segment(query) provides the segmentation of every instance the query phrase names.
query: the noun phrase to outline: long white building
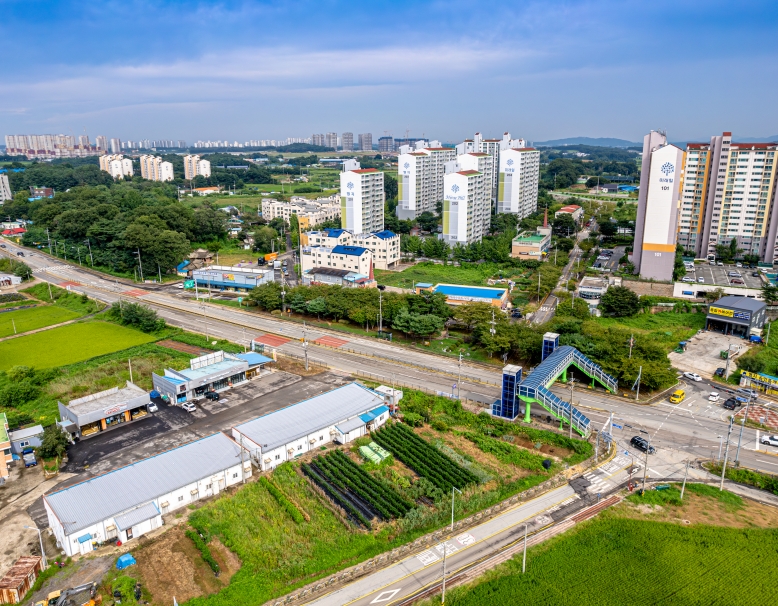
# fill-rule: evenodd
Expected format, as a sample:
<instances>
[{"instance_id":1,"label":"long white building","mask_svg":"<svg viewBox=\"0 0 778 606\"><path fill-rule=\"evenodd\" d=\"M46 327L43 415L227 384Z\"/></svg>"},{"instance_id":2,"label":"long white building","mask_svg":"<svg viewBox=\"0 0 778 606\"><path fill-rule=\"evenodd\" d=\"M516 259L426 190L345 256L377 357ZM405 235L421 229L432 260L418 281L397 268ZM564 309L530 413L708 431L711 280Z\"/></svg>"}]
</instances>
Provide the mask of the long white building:
<instances>
[{"instance_id":1,"label":"long white building","mask_svg":"<svg viewBox=\"0 0 778 606\"><path fill-rule=\"evenodd\" d=\"M329 443L334 442L345 444L383 425L389 418L389 411L384 396L357 383L352 383L247 422L232 428L232 437L248 451L255 464L263 471L270 469Z\"/></svg>"},{"instance_id":2,"label":"long white building","mask_svg":"<svg viewBox=\"0 0 778 606\"><path fill-rule=\"evenodd\" d=\"M354 160L347 160L344 164L344 169L340 176L341 216L341 227L355 233L375 232L384 230L384 209L385 205L384 174L376 169L361 169L359 163Z\"/></svg>"},{"instance_id":3,"label":"long white building","mask_svg":"<svg viewBox=\"0 0 778 606\"><path fill-rule=\"evenodd\" d=\"M532 148L523 147L502 149L499 156L499 171L497 193L497 213L508 213L515 214L521 219L537 211L540 158L540 152Z\"/></svg>"},{"instance_id":4,"label":"long white building","mask_svg":"<svg viewBox=\"0 0 778 606\"><path fill-rule=\"evenodd\" d=\"M199 155L186 155L184 158L184 165L185 179L190 180L199 175L208 178L211 176L211 165L209 161L201 158Z\"/></svg>"},{"instance_id":5,"label":"long white building","mask_svg":"<svg viewBox=\"0 0 778 606\"><path fill-rule=\"evenodd\" d=\"M161 157L149 155L141 155L140 160L141 176L146 179L154 181L172 181L174 178L173 165L169 162L163 161Z\"/></svg>"},{"instance_id":6,"label":"long white building","mask_svg":"<svg viewBox=\"0 0 778 606\"><path fill-rule=\"evenodd\" d=\"M419 141L413 150L408 146L402 146L398 160L398 203L396 211L398 218L403 220L414 219L423 212L429 212L436 213L436 203L443 201L443 180L445 172L445 164L456 159L456 150L452 148L445 148L437 141Z\"/></svg>"},{"instance_id":7,"label":"long white building","mask_svg":"<svg viewBox=\"0 0 778 606\"><path fill-rule=\"evenodd\" d=\"M183 508L199 499L211 497L251 476L252 470L250 462L236 443L224 434L218 433L45 495L43 501L49 524L59 547L68 556L90 553L98 544L116 539L126 542L151 532L163 524L162 515Z\"/></svg>"},{"instance_id":8,"label":"long white building","mask_svg":"<svg viewBox=\"0 0 778 606\"><path fill-rule=\"evenodd\" d=\"M127 158L120 154L108 155L100 156L99 163L101 170L107 172L115 179L122 179L125 177L132 177L134 173L133 165L131 159Z\"/></svg>"}]
</instances>

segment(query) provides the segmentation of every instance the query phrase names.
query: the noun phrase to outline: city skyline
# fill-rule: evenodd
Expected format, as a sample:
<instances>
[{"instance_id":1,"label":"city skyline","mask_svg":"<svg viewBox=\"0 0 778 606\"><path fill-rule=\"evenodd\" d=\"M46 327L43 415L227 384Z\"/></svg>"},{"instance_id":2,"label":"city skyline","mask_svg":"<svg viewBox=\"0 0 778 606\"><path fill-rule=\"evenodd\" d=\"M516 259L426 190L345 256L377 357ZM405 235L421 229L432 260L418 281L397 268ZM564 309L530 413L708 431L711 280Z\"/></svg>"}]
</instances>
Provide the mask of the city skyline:
<instances>
[{"instance_id":1,"label":"city skyline","mask_svg":"<svg viewBox=\"0 0 778 606\"><path fill-rule=\"evenodd\" d=\"M8 46L26 49L4 67L4 86L0 88L0 135L26 133L97 134L132 140L149 136L183 140L309 137L311 132L372 133L374 142L384 134L456 141L478 131L495 138L507 127L534 142L574 136L615 137L639 142L648 127L665 129L676 140L705 140L705 134L730 128L748 137L768 137L778 133L778 120L761 109L776 89L776 50L771 42L778 10L772 3L756 2L735 8L723 2L684 6L676 3L526 2L518 6L449 4L371 3L360 8L340 2L283 4L246 2L233 6L163 2L148 11L142 3L115 4L111 9L72 2L42 3L5 2L0 33ZM741 86L721 87L721 73L736 72L740 82L759 82L758 94L745 95ZM98 53L83 39L111 40L111 53ZM486 94L490 100L489 113L477 112L474 103ZM36 45L24 44L27 31L37 31ZM702 107L693 101L701 95L707 99ZM350 33L333 39L332 30ZM687 76L695 74L693 89Z\"/></svg>"}]
</instances>

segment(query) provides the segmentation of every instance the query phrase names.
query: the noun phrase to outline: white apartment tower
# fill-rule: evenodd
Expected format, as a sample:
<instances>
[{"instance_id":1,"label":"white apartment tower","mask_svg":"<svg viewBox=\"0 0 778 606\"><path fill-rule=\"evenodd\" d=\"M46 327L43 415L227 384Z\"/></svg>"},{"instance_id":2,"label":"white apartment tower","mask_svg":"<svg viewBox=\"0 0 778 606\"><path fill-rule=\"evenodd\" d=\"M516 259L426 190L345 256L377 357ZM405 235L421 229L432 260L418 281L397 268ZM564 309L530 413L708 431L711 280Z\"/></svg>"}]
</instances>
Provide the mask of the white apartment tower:
<instances>
[{"instance_id":1,"label":"white apartment tower","mask_svg":"<svg viewBox=\"0 0 778 606\"><path fill-rule=\"evenodd\" d=\"M8 176L5 174L0 174L0 204L6 201L9 201L13 199L10 187Z\"/></svg>"},{"instance_id":2,"label":"white apartment tower","mask_svg":"<svg viewBox=\"0 0 778 606\"><path fill-rule=\"evenodd\" d=\"M141 155L140 160L141 176L146 179L154 181L171 181L174 179L173 166L170 162L163 161L161 157L149 155Z\"/></svg>"},{"instance_id":3,"label":"white apartment tower","mask_svg":"<svg viewBox=\"0 0 778 606\"><path fill-rule=\"evenodd\" d=\"M110 150L112 154L121 154L122 147L122 143L120 139L116 138L112 138L110 141Z\"/></svg>"},{"instance_id":4,"label":"white apartment tower","mask_svg":"<svg viewBox=\"0 0 778 606\"><path fill-rule=\"evenodd\" d=\"M343 151L354 151L354 140L353 133L349 132L343 132L341 139L341 147Z\"/></svg>"},{"instance_id":5,"label":"white apartment tower","mask_svg":"<svg viewBox=\"0 0 778 606\"><path fill-rule=\"evenodd\" d=\"M398 157L398 203L396 211L398 218L403 220L414 219L420 214L426 211L436 213L436 203L444 200L443 189L443 183L445 171L445 164L456 159L456 150L442 147L438 141L425 142L420 140L413 151L407 146L403 146Z\"/></svg>"},{"instance_id":6,"label":"white apartment tower","mask_svg":"<svg viewBox=\"0 0 778 606\"><path fill-rule=\"evenodd\" d=\"M364 133L358 135L358 145L360 151L372 151L372 133Z\"/></svg>"},{"instance_id":7,"label":"white apartment tower","mask_svg":"<svg viewBox=\"0 0 778 606\"><path fill-rule=\"evenodd\" d=\"M184 165L185 179L190 180L199 175L208 178L211 176L211 166L208 160L201 159L201 157L197 155L188 155L184 157Z\"/></svg>"},{"instance_id":8,"label":"white apartment tower","mask_svg":"<svg viewBox=\"0 0 778 606\"><path fill-rule=\"evenodd\" d=\"M540 152L532 148L523 147L519 148L509 148L501 150L499 156L499 164L496 212L516 214L519 219L526 217L537 210Z\"/></svg>"},{"instance_id":9,"label":"white apartment tower","mask_svg":"<svg viewBox=\"0 0 778 606\"><path fill-rule=\"evenodd\" d=\"M634 245L632 260L636 270L642 278L666 281L672 280L676 250L678 217L678 210L684 178L684 150L668 143L664 132L651 131L644 139L640 187Z\"/></svg>"},{"instance_id":10,"label":"white apartment tower","mask_svg":"<svg viewBox=\"0 0 778 606\"><path fill-rule=\"evenodd\" d=\"M132 162L132 160L128 158L124 158L121 154L115 155L110 155L100 156L99 161L100 169L110 174L115 179L122 179L125 177L132 177L134 173Z\"/></svg>"},{"instance_id":11,"label":"white apartment tower","mask_svg":"<svg viewBox=\"0 0 778 606\"><path fill-rule=\"evenodd\" d=\"M493 203L496 203L498 194L498 182L500 162L500 154L502 150L514 148L523 148L527 145L524 139L512 139L510 133L506 131L503 135L502 139L484 139L481 133L476 133L473 139L467 139L456 147L458 155L475 152L487 153L495 159L493 163L494 169L491 184L491 198Z\"/></svg>"},{"instance_id":12,"label":"white apartment tower","mask_svg":"<svg viewBox=\"0 0 778 606\"><path fill-rule=\"evenodd\" d=\"M683 188L678 225L678 242L696 257L716 258L716 245L728 246L734 237L742 254L757 255L762 263L773 263L778 252L778 213L776 209L776 188L778 143L733 143L731 131L712 137L709 143L687 143Z\"/></svg>"},{"instance_id":13,"label":"white apartment tower","mask_svg":"<svg viewBox=\"0 0 778 606\"><path fill-rule=\"evenodd\" d=\"M493 158L485 153L477 152L459 155L456 161L449 162L446 166L446 173L444 177L443 230L440 237L450 245L466 245L480 240L489 232L491 217L491 179Z\"/></svg>"},{"instance_id":14,"label":"white apartment tower","mask_svg":"<svg viewBox=\"0 0 778 606\"><path fill-rule=\"evenodd\" d=\"M382 231L384 227L384 209L385 205L384 174L376 169L361 169L359 163L354 160L349 160L344 163L344 169L340 176L341 216L341 222L342 228L357 234Z\"/></svg>"},{"instance_id":15,"label":"white apartment tower","mask_svg":"<svg viewBox=\"0 0 778 606\"><path fill-rule=\"evenodd\" d=\"M325 134L325 146L337 150L338 146L338 138L337 133L332 132Z\"/></svg>"}]
</instances>

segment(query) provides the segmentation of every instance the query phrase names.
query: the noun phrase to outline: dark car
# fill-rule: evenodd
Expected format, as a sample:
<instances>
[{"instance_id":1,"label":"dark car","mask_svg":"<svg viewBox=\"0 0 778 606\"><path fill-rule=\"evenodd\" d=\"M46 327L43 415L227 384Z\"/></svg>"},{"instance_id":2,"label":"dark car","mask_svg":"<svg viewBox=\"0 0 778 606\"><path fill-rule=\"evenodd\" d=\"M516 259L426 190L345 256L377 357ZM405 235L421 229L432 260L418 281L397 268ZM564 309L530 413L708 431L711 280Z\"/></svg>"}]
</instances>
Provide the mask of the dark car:
<instances>
[{"instance_id":1,"label":"dark car","mask_svg":"<svg viewBox=\"0 0 778 606\"><path fill-rule=\"evenodd\" d=\"M511 317L520 319L523 317L521 311L517 309L515 309L511 311Z\"/></svg>"},{"instance_id":2,"label":"dark car","mask_svg":"<svg viewBox=\"0 0 778 606\"><path fill-rule=\"evenodd\" d=\"M718 367L715 372L715 376L722 377L724 377L725 372L725 368L721 367Z\"/></svg>"},{"instance_id":3,"label":"dark car","mask_svg":"<svg viewBox=\"0 0 778 606\"><path fill-rule=\"evenodd\" d=\"M649 454L654 454L657 450L652 446L650 446L649 442L644 438L640 436L634 436L631 440L631 445L636 448L640 450Z\"/></svg>"},{"instance_id":4,"label":"dark car","mask_svg":"<svg viewBox=\"0 0 778 606\"><path fill-rule=\"evenodd\" d=\"M751 273L752 277L759 277L759 272L755 272L757 271Z\"/></svg>"},{"instance_id":5,"label":"dark car","mask_svg":"<svg viewBox=\"0 0 778 606\"><path fill-rule=\"evenodd\" d=\"M218 393L214 391L208 391L204 393L204 397L209 400L216 401L218 401L220 397Z\"/></svg>"},{"instance_id":6,"label":"dark car","mask_svg":"<svg viewBox=\"0 0 778 606\"><path fill-rule=\"evenodd\" d=\"M20 251L15 254L18 256L23 257L25 256L23 252Z\"/></svg>"},{"instance_id":7,"label":"dark car","mask_svg":"<svg viewBox=\"0 0 778 606\"><path fill-rule=\"evenodd\" d=\"M734 410L742 406L741 402L734 398L729 398L721 405L725 408L730 410Z\"/></svg>"}]
</instances>

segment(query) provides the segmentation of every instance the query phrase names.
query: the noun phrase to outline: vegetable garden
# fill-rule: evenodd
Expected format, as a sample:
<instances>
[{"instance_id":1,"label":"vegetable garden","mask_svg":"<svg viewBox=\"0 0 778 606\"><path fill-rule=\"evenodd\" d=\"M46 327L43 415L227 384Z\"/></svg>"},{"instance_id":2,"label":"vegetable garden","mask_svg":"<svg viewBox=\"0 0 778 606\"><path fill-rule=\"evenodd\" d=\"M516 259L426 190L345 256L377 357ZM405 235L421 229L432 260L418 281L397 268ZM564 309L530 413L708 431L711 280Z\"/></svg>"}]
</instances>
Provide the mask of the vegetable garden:
<instances>
[{"instance_id":1,"label":"vegetable garden","mask_svg":"<svg viewBox=\"0 0 778 606\"><path fill-rule=\"evenodd\" d=\"M439 489L448 492L454 487L461 489L470 484L478 483L478 478L471 472L462 468L417 435L404 424L395 424L383 428L374 434L375 441L380 445L394 454L406 465L412 469L418 474L428 479Z\"/></svg>"}]
</instances>

